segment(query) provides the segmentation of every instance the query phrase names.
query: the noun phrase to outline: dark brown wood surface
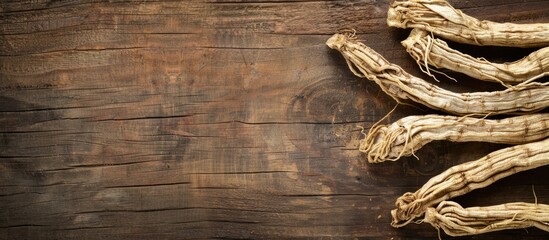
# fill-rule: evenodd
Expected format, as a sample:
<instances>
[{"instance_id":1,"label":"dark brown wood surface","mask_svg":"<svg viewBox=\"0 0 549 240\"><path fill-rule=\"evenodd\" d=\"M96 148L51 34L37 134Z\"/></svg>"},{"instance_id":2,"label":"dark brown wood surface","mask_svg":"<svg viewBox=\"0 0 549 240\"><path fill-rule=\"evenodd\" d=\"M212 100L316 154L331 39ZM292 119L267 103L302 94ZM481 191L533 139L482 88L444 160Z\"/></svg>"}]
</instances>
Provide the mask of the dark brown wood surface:
<instances>
[{"instance_id":1,"label":"dark brown wood surface","mask_svg":"<svg viewBox=\"0 0 549 240\"><path fill-rule=\"evenodd\" d=\"M356 145L362 137L360 127L367 129L391 110L396 104L373 83L353 76L339 53L327 48L324 43L330 35L342 29L356 29L364 42L411 73L424 76L399 43L410 31L386 27L385 16L390 1L358 0L319 1L163 1L137 2L125 1L28 0L0 2L0 239L184 239L207 238L238 239L255 238L316 238L437 239L437 231L429 225L416 223L400 229L390 227L390 212L396 198L407 191L414 191L431 177L456 164L476 159L489 152L506 146L492 144L435 142L418 151L419 161L413 158L373 165L364 163ZM498 204L513 201L534 202L533 186L539 203L549 203L549 167L544 167L506 178L489 187L455 199L465 206ZM497 21L528 22L549 22L549 2L534 0L451 1L454 6L475 17ZM498 61L516 60L533 50L487 47L453 46L470 54ZM460 239L541 239L549 236L537 229L505 231ZM480 83L454 73L460 80L458 84L446 79L437 84L456 91L476 91L500 88L494 84ZM434 113L421 108L399 106L387 122L412 114Z\"/></svg>"}]
</instances>

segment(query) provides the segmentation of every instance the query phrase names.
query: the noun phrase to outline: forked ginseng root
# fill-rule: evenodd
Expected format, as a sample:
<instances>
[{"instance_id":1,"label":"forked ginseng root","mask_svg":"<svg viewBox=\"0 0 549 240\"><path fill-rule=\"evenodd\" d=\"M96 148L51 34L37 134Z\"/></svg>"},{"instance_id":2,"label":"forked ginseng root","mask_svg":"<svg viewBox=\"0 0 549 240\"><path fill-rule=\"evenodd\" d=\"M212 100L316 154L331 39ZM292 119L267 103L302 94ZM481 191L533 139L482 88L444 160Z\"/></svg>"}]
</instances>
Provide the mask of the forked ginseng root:
<instances>
[{"instance_id":1,"label":"forked ginseng root","mask_svg":"<svg viewBox=\"0 0 549 240\"><path fill-rule=\"evenodd\" d=\"M532 81L547 75L549 75L549 47L542 48L517 61L505 63L492 63L483 58L476 58L458 51L449 47L447 43L440 39L434 38L424 30L417 29L413 29L408 38L401 42L408 52L416 61L420 66L425 67L423 71L430 75L429 65L439 68L443 68L462 73L477 79L481 80L501 83L505 86L519 84L523 85L528 84L540 84Z\"/></svg>"},{"instance_id":2,"label":"forked ginseng root","mask_svg":"<svg viewBox=\"0 0 549 240\"><path fill-rule=\"evenodd\" d=\"M391 224L395 227L400 227L406 225L418 217L422 216L428 208L432 207L445 200L468 193L473 190L485 187L502 178L509 176L518 172L524 171L549 164L549 138L541 141L505 148L491 153L477 160L457 165L432 178L418 190L413 193L409 192L398 198L395 203L396 207L391 213L393 220Z\"/></svg>"},{"instance_id":3,"label":"forked ginseng root","mask_svg":"<svg viewBox=\"0 0 549 240\"><path fill-rule=\"evenodd\" d=\"M360 141L359 151L366 153L368 162L373 163L377 163L385 161L397 161L400 157L413 155L415 151L432 141L439 140L446 140L456 142L469 142L473 141L512 144L519 144L531 142L543 139L549 137L549 113L541 113L494 120L469 117L463 117L436 115L409 116L398 120L390 125L381 125L373 126L368 133L365 139Z\"/></svg>"},{"instance_id":4,"label":"forked ginseng root","mask_svg":"<svg viewBox=\"0 0 549 240\"><path fill-rule=\"evenodd\" d=\"M489 114L518 113L535 112L549 106L549 86L527 86L517 89L507 89L502 91L486 92L457 93L443 89L424 80L407 73L399 66L389 62L372 49L357 41L352 34L334 34L326 43L329 47L340 51L352 72L357 76L370 79L380 86L382 90L398 102L410 100L422 104L431 108L441 110L458 115L464 115L473 114L479 116Z\"/></svg>"},{"instance_id":5,"label":"forked ginseng root","mask_svg":"<svg viewBox=\"0 0 549 240\"><path fill-rule=\"evenodd\" d=\"M389 26L403 28L415 28L422 29L449 40L462 43L478 45L508 46L515 47L542 47L549 46L549 23L543 23L518 24L514 23L499 23L486 20L482 21L467 15L451 6L446 0L408 0L406 1L394 1L388 11L387 23Z\"/></svg>"},{"instance_id":6,"label":"forked ginseng root","mask_svg":"<svg viewBox=\"0 0 549 240\"><path fill-rule=\"evenodd\" d=\"M534 227L549 232L549 205L542 204L517 202L491 206L462 208L458 203L450 201L443 201L435 208L427 208L423 222L430 223L434 228L441 229L450 236L460 236L478 234L509 229L516 229Z\"/></svg>"}]
</instances>

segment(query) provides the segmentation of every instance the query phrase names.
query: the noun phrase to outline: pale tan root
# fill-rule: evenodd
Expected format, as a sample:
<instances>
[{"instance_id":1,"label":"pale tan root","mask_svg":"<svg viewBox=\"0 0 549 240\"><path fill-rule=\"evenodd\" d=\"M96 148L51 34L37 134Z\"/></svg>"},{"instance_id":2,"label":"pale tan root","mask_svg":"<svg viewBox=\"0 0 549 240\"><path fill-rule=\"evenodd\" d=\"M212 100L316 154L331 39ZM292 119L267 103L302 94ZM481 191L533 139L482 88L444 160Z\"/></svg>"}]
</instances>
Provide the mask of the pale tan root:
<instances>
[{"instance_id":1,"label":"pale tan root","mask_svg":"<svg viewBox=\"0 0 549 240\"><path fill-rule=\"evenodd\" d=\"M467 15L451 6L446 0L409 0L407 1L394 1L388 11L387 23L389 26L403 28L416 28L425 30L433 33L446 39L461 43L480 45L506 46L517 47L542 47L549 46L549 23L543 23L522 24L508 23L498 23L486 20L482 21Z\"/></svg>"},{"instance_id":2,"label":"pale tan root","mask_svg":"<svg viewBox=\"0 0 549 240\"><path fill-rule=\"evenodd\" d=\"M441 229L450 236L460 236L478 234L509 229L518 229L522 228L535 227L549 232L549 205L518 202L492 206L463 208L458 203L449 201L443 201L435 208L427 208L423 222L430 223L434 228Z\"/></svg>"},{"instance_id":3,"label":"pale tan root","mask_svg":"<svg viewBox=\"0 0 549 240\"><path fill-rule=\"evenodd\" d=\"M480 116L488 114L518 113L535 112L549 106L549 86L528 86L518 89L507 89L503 91L462 93L457 93L440 88L406 72L400 67L387 61L378 53L346 34L335 34L326 43L329 47L340 51L347 62L350 69L355 75L372 80L386 93L398 102L413 101L434 109L441 110L458 115L474 114Z\"/></svg>"},{"instance_id":4,"label":"pale tan root","mask_svg":"<svg viewBox=\"0 0 549 240\"><path fill-rule=\"evenodd\" d=\"M395 161L404 156L411 156L416 151L432 141L441 140L446 140L456 142L469 142L473 141L509 144L521 144L540 140L549 137L549 113L541 113L494 120L480 118L433 115L409 116L398 120L390 125L379 125L372 128L364 139L360 141L359 150L365 153L369 163L377 163L387 161Z\"/></svg>"},{"instance_id":5,"label":"pale tan root","mask_svg":"<svg viewBox=\"0 0 549 240\"><path fill-rule=\"evenodd\" d=\"M542 48L517 61L505 63L493 63L481 58L475 58L469 55L464 54L454 49L450 48L446 42L440 39L434 38L424 30L417 29L413 29L408 38L401 42L408 52L416 61L419 64L427 69L426 73L430 74L428 65L451 70L462 73L477 79L481 80L501 83L505 85L524 84L541 84L533 81L549 74L549 47Z\"/></svg>"},{"instance_id":6,"label":"pale tan root","mask_svg":"<svg viewBox=\"0 0 549 240\"><path fill-rule=\"evenodd\" d=\"M391 211L393 219L391 225L395 227L400 227L406 225L414 219L423 215L427 209L445 200L468 193L473 190L485 187L500 179L511 175L518 172L524 171L549 164L549 138L541 141L505 148L491 153L477 160L457 165L432 178L418 190L414 193L408 192L396 200L396 208Z\"/></svg>"}]
</instances>

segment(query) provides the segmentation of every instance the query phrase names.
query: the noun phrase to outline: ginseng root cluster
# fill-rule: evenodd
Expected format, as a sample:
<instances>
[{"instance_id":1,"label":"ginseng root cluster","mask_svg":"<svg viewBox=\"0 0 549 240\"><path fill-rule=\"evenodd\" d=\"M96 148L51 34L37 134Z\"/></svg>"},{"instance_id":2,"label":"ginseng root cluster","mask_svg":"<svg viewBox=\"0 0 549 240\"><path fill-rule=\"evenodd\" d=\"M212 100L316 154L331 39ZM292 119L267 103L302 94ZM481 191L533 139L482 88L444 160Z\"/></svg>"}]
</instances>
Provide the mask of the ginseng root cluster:
<instances>
[{"instance_id":1,"label":"ginseng root cluster","mask_svg":"<svg viewBox=\"0 0 549 240\"><path fill-rule=\"evenodd\" d=\"M549 23L522 24L493 22L474 18L453 7L446 0L410 0L392 2L388 12L387 22L390 27L413 28L409 37L400 43L426 74L434 78L433 72L441 73L431 67L459 72L482 81L497 82L507 87L501 91L459 93L444 89L421 78L409 74L399 66L391 63L378 53L359 41L354 33L335 34L325 43L342 54L349 68L356 76L373 81L388 95L399 103L415 103L453 115L437 115L433 114L404 117L390 124L373 124L364 139L360 141L359 149L370 163L393 161L412 155L431 141L443 140L457 142L478 141L513 145L491 153L479 159L454 166L432 178L415 192L408 192L397 198L392 215L392 226L401 227L413 222L427 223L451 236L461 236L510 229L533 227L549 232L549 205L535 203L515 202L491 206L462 208L458 203L447 200L487 186L510 175L549 164L549 113L537 113L549 106L549 83L537 81L549 73ZM451 48L443 39L465 44L517 47L541 47L520 60L506 63L494 63L482 58L476 58ZM497 114L511 114L515 115L496 119L490 119Z\"/></svg>"}]
</instances>

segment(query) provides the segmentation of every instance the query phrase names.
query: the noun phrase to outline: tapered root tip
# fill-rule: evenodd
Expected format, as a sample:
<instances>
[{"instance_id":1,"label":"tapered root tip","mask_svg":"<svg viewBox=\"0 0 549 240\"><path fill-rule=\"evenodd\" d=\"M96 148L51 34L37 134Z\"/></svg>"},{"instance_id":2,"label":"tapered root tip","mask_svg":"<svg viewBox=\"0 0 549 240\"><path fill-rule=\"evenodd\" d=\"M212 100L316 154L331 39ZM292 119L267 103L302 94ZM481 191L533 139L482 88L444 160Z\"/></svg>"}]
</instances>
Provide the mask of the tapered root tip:
<instances>
[{"instance_id":1,"label":"tapered root tip","mask_svg":"<svg viewBox=\"0 0 549 240\"><path fill-rule=\"evenodd\" d=\"M347 40L347 36L343 34L334 34L333 36L328 39L326 43L328 47L332 48L333 49L340 49L343 45L343 43Z\"/></svg>"}]
</instances>

